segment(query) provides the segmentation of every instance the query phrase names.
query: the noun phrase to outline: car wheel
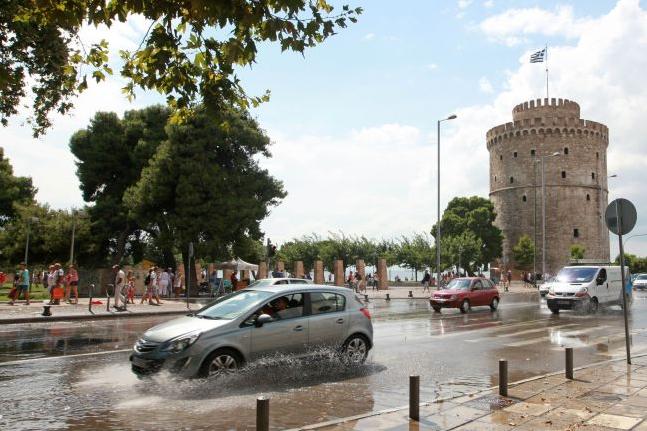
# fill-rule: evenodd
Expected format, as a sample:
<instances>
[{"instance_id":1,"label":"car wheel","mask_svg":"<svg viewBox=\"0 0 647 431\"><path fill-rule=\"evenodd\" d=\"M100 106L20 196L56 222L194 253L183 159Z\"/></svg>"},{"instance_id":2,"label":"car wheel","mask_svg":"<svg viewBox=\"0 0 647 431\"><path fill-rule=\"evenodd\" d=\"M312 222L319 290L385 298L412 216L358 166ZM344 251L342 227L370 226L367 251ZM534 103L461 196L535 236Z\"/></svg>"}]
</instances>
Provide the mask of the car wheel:
<instances>
[{"instance_id":1,"label":"car wheel","mask_svg":"<svg viewBox=\"0 0 647 431\"><path fill-rule=\"evenodd\" d=\"M461 304L460 309L461 313L467 313L469 310L470 312L470 304L468 300L466 298Z\"/></svg>"},{"instance_id":2,"label":"car wheel","mask_svg":"<svg viewBox=\"0 0 647 431\"><path fill-rule=\"evenodd\" d=\"M550 310L552 314L559 314L559 310L560 309L556 308L549 307L549 311Z\"/></svg>"},{"instance_id":3,"label":"car wheel","mask_svg":"<svg viewBox=\"0 0 647 431\"><path fill-rule=\"evenodd\" d=\"M355 334L348 338L345 342L342 348L342 358L350 364L361 364L365 362L369 349L369 343L367 338L360 334Z\"/></svg>"},{"instance_id":4,"label":"car wheel","mask_svg":"<svg viewBox=\"0 0 647 431\"><path fill-rule=\"evenodd\" d=\"M199 373L199 377L212 377L235 373L242 365L242 359L236 351L229 349L217 349L208 356L203 363Z\"/></svg>"},{"instance_id":5,"label":"car wheel","mask_svg":"<svg viewBox=\"0 0 647 431\"><path fill-rule=\"evenodd\" d=\"M597 312L599 308L599 304L597 298L593 297L592 299L591 297L589 304L589 308L590 312L595 313Z\"/></svg>"},{"instance_id":6,"label":"car wheel","mask_svg":"<svg viewBox=\"0 0 647 431\"><path fill-rule=\"evenodd\" d=\"M493 298L491 303L490 306L491 311L496 311L498 307L499 303L499 299L495 297L496 298Z\"/></svg>"},{"instance_id":7,"label":"car wheel","mask_svg":"<svg viewBox=\"0 0 647 431\"><path fill-rule=\"evenodd\" d=\"M432 307L434 311L434 312L439 313L441 312L441 307L436 306L432 306Z\"/></svg>"}]
</instances>

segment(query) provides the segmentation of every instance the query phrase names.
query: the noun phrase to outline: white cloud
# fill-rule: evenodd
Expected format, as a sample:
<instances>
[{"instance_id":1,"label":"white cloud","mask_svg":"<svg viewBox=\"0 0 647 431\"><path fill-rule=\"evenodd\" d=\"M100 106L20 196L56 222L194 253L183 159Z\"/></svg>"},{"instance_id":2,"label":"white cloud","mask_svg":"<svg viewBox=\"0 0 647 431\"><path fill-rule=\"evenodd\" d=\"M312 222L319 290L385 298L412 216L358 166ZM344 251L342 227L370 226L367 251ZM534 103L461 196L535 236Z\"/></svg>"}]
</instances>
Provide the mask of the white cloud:
<instances>
[{"instance_id":1,"label":"white cloud","mask_svg":"<svg viewBox=\"0 0 647 431\"><path fill-rule=\"evenodd\" d=\"M528 35L559 36L570 38L576 38L589 28L594 20L590 18L578 19L574 17L572 6L559 6L553 11L546 10L538 7L522 9L511 9L488 18L481 22L479 26L480 30L487 35L490 40L512 46L528 41Z\"/></svg>"},{"instance_id":2,"label":"white cloud","mask_svg":"<svg viewBox=\"0 0 647 431\"><path fill-rule=\"evenodd\" d=\"M481 77L479 80L479 88L481 92L488 94L494 93L494 90L493 86L487 77Z\"/></svg>"},{"instance_id":3,"label":"white cloud","mask_svg":"<svg viewBox=\"0 0 647 431\"><path fill-rule=\"evenodd\" d=\"M488 8L492 8L494 5L494 1L492 0L488 0L484 2L483 3L483 7Z\"/></svg>"},{"instance_id":4,"label":"white cloud","mask_svg":"<svg viewBox=\"0 0 647 431\"><path fill-rule=\"evenodd\" d=\"M375 34L373 33L368 33L362 38L365 40L369 41L374 39L375 38Z\"/></svg>"},{"instance_id":5,"label":"white cloud","mask_svg":"<svg viewBox=\"0 0 647 431\"><path fill-rule=\"evenodd\" d=\"M458 0L457 4L458 6L458 8L463 10L469 7L471 4L473 0Z\"/></svg>"},{"instance_id":6,"label":"white cloud","mask_svg":"<svg viewBox=\"0 0 647 431\"><path fill-rule=\"evenodd\" d=\"M431 64L427 64L426 67L427 69L433 71L437 69L438 67L439 66L435 63L429 63Z\"/></svg>"}]
</instances>

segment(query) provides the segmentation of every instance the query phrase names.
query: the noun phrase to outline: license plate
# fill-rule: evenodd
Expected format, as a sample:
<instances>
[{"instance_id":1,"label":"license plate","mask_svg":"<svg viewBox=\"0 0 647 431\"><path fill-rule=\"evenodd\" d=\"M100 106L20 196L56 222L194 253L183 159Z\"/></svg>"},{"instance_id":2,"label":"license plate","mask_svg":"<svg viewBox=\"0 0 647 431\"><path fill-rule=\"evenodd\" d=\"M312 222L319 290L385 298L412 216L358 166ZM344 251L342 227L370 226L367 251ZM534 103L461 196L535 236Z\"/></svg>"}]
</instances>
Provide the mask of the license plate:
<instances>
[{"instance_id":1,"label":"license plate","mask_svg":"<svg viewBox=\"0 0 647 431\"><path fill-rule=\"evenodd\" d=\"M557 301L558 305L563 305L568 306L572 303L570 301L566 300L559 300Z\"/></svg>"},{"instance_id":2,"label":"license plate","mask_svg":"<svg viewBox=\"0 0 647 431\"><path fill-rule=\"evenodd\" d=\"M149 364L147 360L140 358L136 356L133 356L131 360L133 365L134 365L141 368L148 368Z\"/></svg>"}]
</instances>

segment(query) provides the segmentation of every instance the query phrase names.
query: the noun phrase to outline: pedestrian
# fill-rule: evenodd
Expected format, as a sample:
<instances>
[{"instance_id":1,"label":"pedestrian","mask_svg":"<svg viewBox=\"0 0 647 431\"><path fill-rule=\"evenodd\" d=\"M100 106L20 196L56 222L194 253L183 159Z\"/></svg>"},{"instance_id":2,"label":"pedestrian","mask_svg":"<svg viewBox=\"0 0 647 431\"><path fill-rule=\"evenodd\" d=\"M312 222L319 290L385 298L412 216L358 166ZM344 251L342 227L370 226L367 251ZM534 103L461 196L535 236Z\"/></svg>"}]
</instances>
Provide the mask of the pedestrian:
<instances>
[{"instance_id":1,"label":"pedestrian","mask_svg":"<svg viewBox=\"0 0 647 431\"><path fill-rule=\"evenodd\" d=\"M178 272L175 276L174 284L175 286L175 297L177 298L181 295L183 286L183 278L182 274Z\"/></svg>"},{"instance_id":2,"label":"pedestrian","mask_svg":"<svg viewBox=\"0 0 647 431\"><path fill-rule=\"evenodd\" d=\"M134 273L132 270L128 270L126 277L126 293L126 303L129 303L134 304L135 288L135 280Z\"/></svg>"},{"instance_id":3,"label":"pedestrian","mask_svg":"<svg viewBox=\"0 0 647 431\"><path fill-rule=\"evenodd\" d=\"M378 274L375 274L373 277L373 290L376 290L378 287L379 282L379 278Z\"/></svg>"},{"instance_id":4,"label":"pedestrian","mask_svg":"<svg viewBox=\"0 0 647 431\"><path fill-rule=\"evenodd\" d=\"M423 278L421 282L423 286L423 294L425 290L426 290L430 292L430 276L429 271L426 270L424 274Z\"/></svg>"},{"instance_id":5,"label":"pedestrian","mask_svg":"<svg viewBox=\"0 0 647 431\"><path fill-rule=\"evenodd\" d=\"M112 307L120 311L124 308L119 304L123 302L122 301L122 289L124 289L126 282L126 277L124 272L118 263L112 267L114 275L114 303Z\"/></svg>"},{"instance_id":6,"label":"pedestrian","mask_svg":"<svg viewBox=\"0 0 647 431\"><path fill-rule=\"evenodd\" d=\"M162 304L160 300L159 291L159 282L161 274L161 269L155 266L152 274L151 281L152 290L151 294L151 298L149 298L149 305L160 305ZM155 298L155 303L151 300Z\"/></svg>"},{"instance_id":7,"label":"pedestrian","mask_svg":"<svg viewBox=\"0 0 647 431\"><path fill-rule=\"evenodd\" d=\"M78 286L79 278L78 273L74 264L70 264L68 268L68 272L66 277L66 281L65 302L70 303L70 296L73 292L75 299L74 303L78 305Z\"/></svg>"},{"instance_id":8,"label":"pedestrian","mask_svg":"<svg viewBox=\"0 0 647 431\"><path fill-rule=\"evenodd\" d=\"M232 286L232 291L236 291L237 289L238 279L236 273L236 271L233 271L230 277L230 279Z\"/></svg>"},{"instance_id":9,"label":"pedestrian","mask_svg":"<svg viewBox=\"0 0 647 431\"><path fill-rule=\"evenodd\" d=\"M167 297L167 296L169 292L169 286L170 278L169 274L168 269L164 269L164 270L160 272L159 285L160 296L163 297Z\"/></svg>"},{"instance_id":10,"label":"pedestrian","mask_svg":"<svg viewBox=\"0 0 647 431\"><path fill-rule=\"evenodd\" d=\"M16 285L16 290L15 297L10 300L9 305L14 305L15 299L19 297L22 292L26 301L26 305L30 305L29 296L30 275L25 263L21 262L19 265L18 277Z\"/></svg>"},{"instance_id":11,"label":"pedestrian","mask_svg":"<svg viewBox=\"0 0 647 431\"><path fill-rule=\"evenodd\" d=\"M170 267L168 268L167 268L169 275L168 295L168 298L171 298L173 291L174 287L175 275L172 268Z\"/></svg>"},{"instance_id":12,"label":"pedestrian","mask_svg":"<svg viewBox=\"0 0 647 431\"><path fill-rule=\"evenodd\" d=\"M53 286L51 290L51 298L50 302L54 305L60 305L60 299L64 298L65 273L60 263L54 263L53 282Z\"/></svg>"},{"instance_id":13,"label":"pedestrian","mask_svg":"<svg viewBox=\"0 0 647 431\"><path fill-rule=\"evenodd\" d=\"M145 300L151 301L152 297L152 280L153 276L154 268L150 268L145 278L144 283L144 292L142 296L140 304L143 304Z\"/></svg>"},{"instance_id":14,"label":"pedestrian","mask_svg":"<svg viewBox=\"0 0 647 431\"><path fill-rule=\"evenodd\" d=\"M332 273L329 273L328 278L328 283L331 283L332 281L332 275L333 277Z\"/></svg>"},{"instance_id":15,"label":"pedestrian","mask_svg":"<svg viewBox=\"0 0 647 431\"><path fill-rule=\"evenodd\" d=\"M512 273L510 269L508 269L507 272L507 284L505 288L506 293L508 291L510 286L511 286L512 278Z\"/></svg>"}]
</instances>

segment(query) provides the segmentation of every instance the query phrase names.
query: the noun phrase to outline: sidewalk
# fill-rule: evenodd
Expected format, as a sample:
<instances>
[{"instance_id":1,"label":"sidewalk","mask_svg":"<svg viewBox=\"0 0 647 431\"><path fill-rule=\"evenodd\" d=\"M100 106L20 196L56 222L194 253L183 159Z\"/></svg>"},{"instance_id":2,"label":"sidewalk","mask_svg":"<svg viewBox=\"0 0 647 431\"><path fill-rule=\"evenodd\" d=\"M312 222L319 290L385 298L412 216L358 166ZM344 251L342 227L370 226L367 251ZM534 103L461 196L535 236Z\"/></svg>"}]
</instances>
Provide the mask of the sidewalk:
<instances>
[{"instance_id":1,"label":"sidewalk","mask_svg":"<svg viewBox=\"0 0 647 431\"><path fill-rule=\"evenodd\" d=\"M42 316L44 308L48 301L32 301L28 307L24 301L18 301L12 306L5 302L0 303L0 324L29 323L68 320L100 319L136 317L156 315L176 315L188 313L186 303L181 300L163 300L160 306L144 304L140 305L137 299L135 304L129 304L126 311L120 312L111 307L110 311L106 311L106 298L94 298L94 301L101 301L101 304L92 305L92 313L88 309L88 298L80 298L78 306L61 302L61 305L52 305L50 309L52 316ZM191 310L196 310L201 307L200 303L190 303Z\"/></svg>"},{"instance_id":2,"label":"sidewalk","mask_svg":"<svg viewBox=\"0 0 647 431\"><path fill-rule=\"evenodd\" d=\"M577 430L588 431L647 430L647 356L633 357L633 365L626 365L624 358L575 369L575 380L567 380L562 372L525 380L509 385L508 397L499 397L497 388L443 401L421 404L419 422L408 419L408 406L299 428L303 430L345 431L356 430L425 430L442 431L447 430L466 431L487 430L504 431Z\"/></svg>"}]
</instances>

